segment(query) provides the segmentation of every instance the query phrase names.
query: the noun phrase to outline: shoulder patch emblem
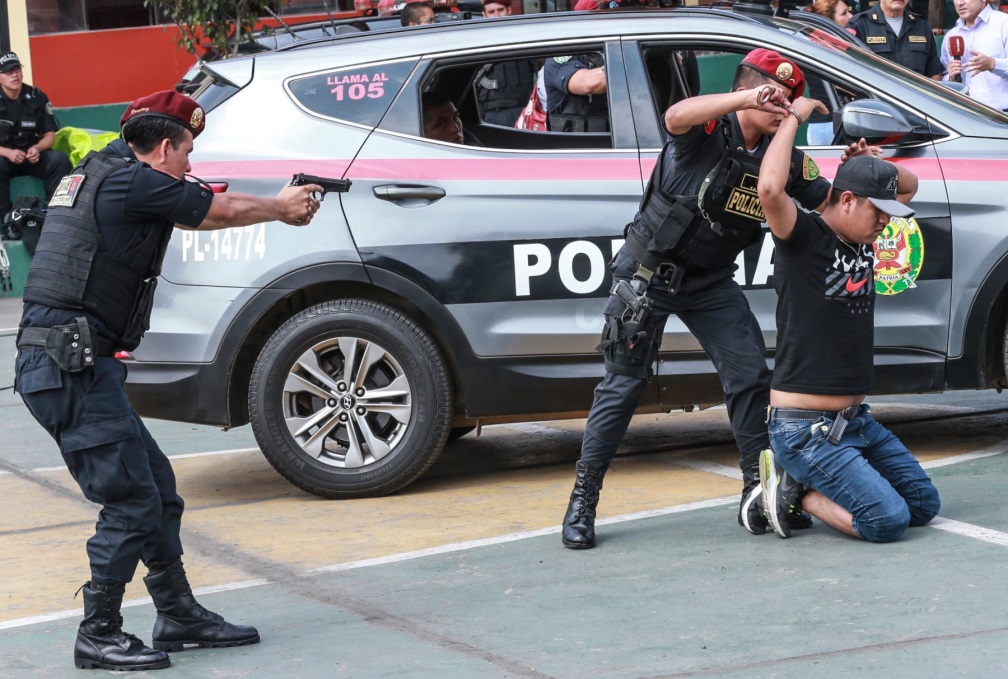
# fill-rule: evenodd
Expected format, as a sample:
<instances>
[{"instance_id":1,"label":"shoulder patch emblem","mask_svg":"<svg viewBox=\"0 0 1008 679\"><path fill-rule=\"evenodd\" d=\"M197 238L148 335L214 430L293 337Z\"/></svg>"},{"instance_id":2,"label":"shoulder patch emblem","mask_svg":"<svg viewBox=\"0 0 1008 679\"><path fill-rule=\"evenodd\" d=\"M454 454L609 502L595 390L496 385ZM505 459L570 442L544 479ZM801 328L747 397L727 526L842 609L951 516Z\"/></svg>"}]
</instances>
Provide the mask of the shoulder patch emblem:
<instances>
[{"instance_id":1,"label":"shoulder patch emblem","mask_svg":"<svg viewBox=\"0 0 1008 679\"><path fill-rule=\"evenodd\" d=\"M709 135L713 132L716 127L717 121L713 119L704 124L704 129L705 133Z\"/></svg>"},{"instance_id":2,"label":"shoulder patch emblem","mask_svg":"<svg viewBox=\"0 0 1008 679\"><path fill-rule=\"evenodd\" d=\"M873 245L875 257L874 275L876 293L882 295L896 295L916 287L915 281L921 270L924 259L924 241L919 226L913 217L905 219L893 217Z\"/></svg>"},{"instance_id":3,"label":"shoulder patch emblem","mask_svg":"<svg viewBox=\"0 0 1008 679\"><path fill-rule=\"evenodd\" d=\"M553 58L554 61L559 64L563 64L569 61L572 57L570 56L558 56Z\"/></svg>"},{"instance_id":4,"label":"shoulder patch emblem","mask_svg":"<svg viewBox=\"0 0 1008 679\"><path fill-rule=\"evenodd\" d=\"M79 190L85 178L85 175L71 174L66 176L61 180L48 205L50 207L72 207L76 199Z\"/></svg>"},{"instance_id":5,"label":"shoulder patch emblem","mask_svg":"<svg viewBox=\"0 0 1008 679\"><path fill-rule=\"evenodd\" d=\"M806 155L803 162L802 175L805 180L810 181L817 179L820 175L819 169L813 158L810 156Z\"/></svg>"},{"instance_id":6,"label":"shoulder patch emblem","mask_svg":"<svg viewBox=\"0 0 1008 679\"><path fill-rule=\"evenodd\" d=\"M47 102L45 108L45 113L49 115L53 115L53 108L51 102Z\"/></svg>"}]
</instances>

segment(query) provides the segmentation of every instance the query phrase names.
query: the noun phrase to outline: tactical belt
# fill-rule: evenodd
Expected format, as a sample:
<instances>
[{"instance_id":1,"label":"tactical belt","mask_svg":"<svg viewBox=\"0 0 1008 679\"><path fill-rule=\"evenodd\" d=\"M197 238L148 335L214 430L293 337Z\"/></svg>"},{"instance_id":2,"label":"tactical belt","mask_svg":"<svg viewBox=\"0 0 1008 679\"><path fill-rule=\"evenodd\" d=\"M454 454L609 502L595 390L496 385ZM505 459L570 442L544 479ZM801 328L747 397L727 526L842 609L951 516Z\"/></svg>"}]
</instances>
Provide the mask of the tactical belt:
<instances>
[{"instance_id":1,"label":"tactical belt","mask_svg":"<svg viewBox=\"0 0 1008 679\"><path fill-rule=\"evenodd\" d=\"M51 334L64 332L63 328L24 327L19 330L16 342L17 348L32 347L46 348ZM97 357L113 357L117 351L114 343L92 331L90 339L92 348Z\"/></svg>"}]
</instances>

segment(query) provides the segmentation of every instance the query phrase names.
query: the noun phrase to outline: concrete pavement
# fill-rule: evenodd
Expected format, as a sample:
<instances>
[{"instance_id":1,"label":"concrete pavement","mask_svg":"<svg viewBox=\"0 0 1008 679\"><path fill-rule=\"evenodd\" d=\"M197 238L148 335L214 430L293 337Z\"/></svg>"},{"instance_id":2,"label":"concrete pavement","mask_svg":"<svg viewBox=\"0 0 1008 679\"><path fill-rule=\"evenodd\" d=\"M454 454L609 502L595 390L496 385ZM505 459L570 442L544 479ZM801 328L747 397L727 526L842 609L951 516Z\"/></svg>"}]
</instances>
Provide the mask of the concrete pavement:
<instances>
[{"instance_id":1,"label":"concrete pavement","mask_svg":"<svg viewBox=\"0 0 1008 679\"><path fill-rule=\"evenodd\" d=\"M172 458L187 512L183 523L186 565L201 602L235 621L258 625L264 642L252 647L176 652L163 677L545 678L742 677L990 677L1004 675L1008 625L1008 521L1002 497L1008 474L1004 403L991 393L973 403L935 397L921 403L902 398L873 409L928 465L944 501L940 520L891 545L868 545L818 525L787 540L747 534L734 522L739 482L731 436L723 410L636 417L602 492L599 548L575 553L560 546L558 526L570 488L583 420L494 427L456 442L423 479L390 497L336 502L307 496L280 479L255 447L247 426L231 432L153 421L147 423ZM93 530L96 507L85 501L61 464L59 453L9 389L0 400L0 677L81 677L70 659L81 603L73 594L87 575L84 542ZM0 388L9 385L20 300L0 300ZM155 613L139 580L127 587L126 629L149 641Z\"/></svg>"}]
</instances>

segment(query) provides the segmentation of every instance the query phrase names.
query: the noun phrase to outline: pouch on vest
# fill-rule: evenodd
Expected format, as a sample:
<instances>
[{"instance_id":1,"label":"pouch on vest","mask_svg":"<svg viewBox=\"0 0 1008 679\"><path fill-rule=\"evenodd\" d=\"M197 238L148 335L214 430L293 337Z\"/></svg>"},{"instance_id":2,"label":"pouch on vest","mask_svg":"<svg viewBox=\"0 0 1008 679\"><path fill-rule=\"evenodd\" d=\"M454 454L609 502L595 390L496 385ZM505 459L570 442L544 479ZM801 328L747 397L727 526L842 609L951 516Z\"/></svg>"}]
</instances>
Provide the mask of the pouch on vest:
<instances>
[{"instance_id":1,"label":"pouch on vest","mask_svg":"<svg viewBox=\"0 0 1008 679\"><path fill-rule=\"evenodd\" d=\"M157 284L157 278L153 277L143 282L141 292L137 297L134 308L127 322L119 344L124 351L131 351L138 346L143 336L150 326L150 321L154 298L154 294Z\"/></svg>"},{"instance_id":2,"label":"pouch on vest","mask_svg":"<svg viewBox=\"0 0 1008 679\"><path fill-rule=\"evenodd\" d=\"M648 246L648 250L657 254L679 254L677 248L693 220L700 219L697 209L697 200L691 197L681 196L675 196L673 204L663 217L661 222L654 227L654 233Z\"/></svg>"}]
</instances>

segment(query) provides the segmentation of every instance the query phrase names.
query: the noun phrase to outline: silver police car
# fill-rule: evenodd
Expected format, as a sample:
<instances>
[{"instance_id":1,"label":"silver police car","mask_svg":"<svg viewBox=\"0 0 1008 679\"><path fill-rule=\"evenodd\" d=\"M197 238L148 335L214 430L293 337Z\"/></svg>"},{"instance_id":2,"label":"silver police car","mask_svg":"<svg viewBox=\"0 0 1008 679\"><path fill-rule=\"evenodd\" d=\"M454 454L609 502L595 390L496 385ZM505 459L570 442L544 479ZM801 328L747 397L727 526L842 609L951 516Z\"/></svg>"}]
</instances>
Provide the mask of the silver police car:
<instances>
[{"instance_id":1,"label":"silver police car","mask_svg":"<svg viewBox=\"0 0 1008 679\"><path fill-rule=\"evenodd\" d=\"M296 42L276 52L209 64L196 97L210 113L193 157L193 174L213 184L271 196L278 182L298 172L353 180L350 192L329 194L311 227L294 229L253 226L209 233L177 232L166 257L150 332L129 360L128 390L144 416L234 427L250 422L263 453L286 479L308 492L334 499L393 493L422 475L450 440L482 424L577 417L586 414L604 367L597 346L611 280L608 268L666 138L661 115L672 102L700 93L726 91L740 58L755 47L773 47L802 66L815 94L833 111L834 145L805 148L826 178L834 175L844 136L866 136L921 179L913 219L893 221L876 244L876 385L881 394L1005 386L1008 250L1004 177L1008 163L1008 116L890 63L820 26L714 8L548 14L357 33ZM478 89L493 66L564 58L588 52L604 58L608 83L608 131L585 133L539 131L489 124ZM717 404L724 398L711 364L686 328L673 317L665 332L655 377L640 400L641 413ZM744 285L773 356L775 295L771 284L773 245L768 236L738 257L737 280ZM424 138L421 102L427 92L453 100L468 135L465 145Z\"/></svg>"}]
</instances>

